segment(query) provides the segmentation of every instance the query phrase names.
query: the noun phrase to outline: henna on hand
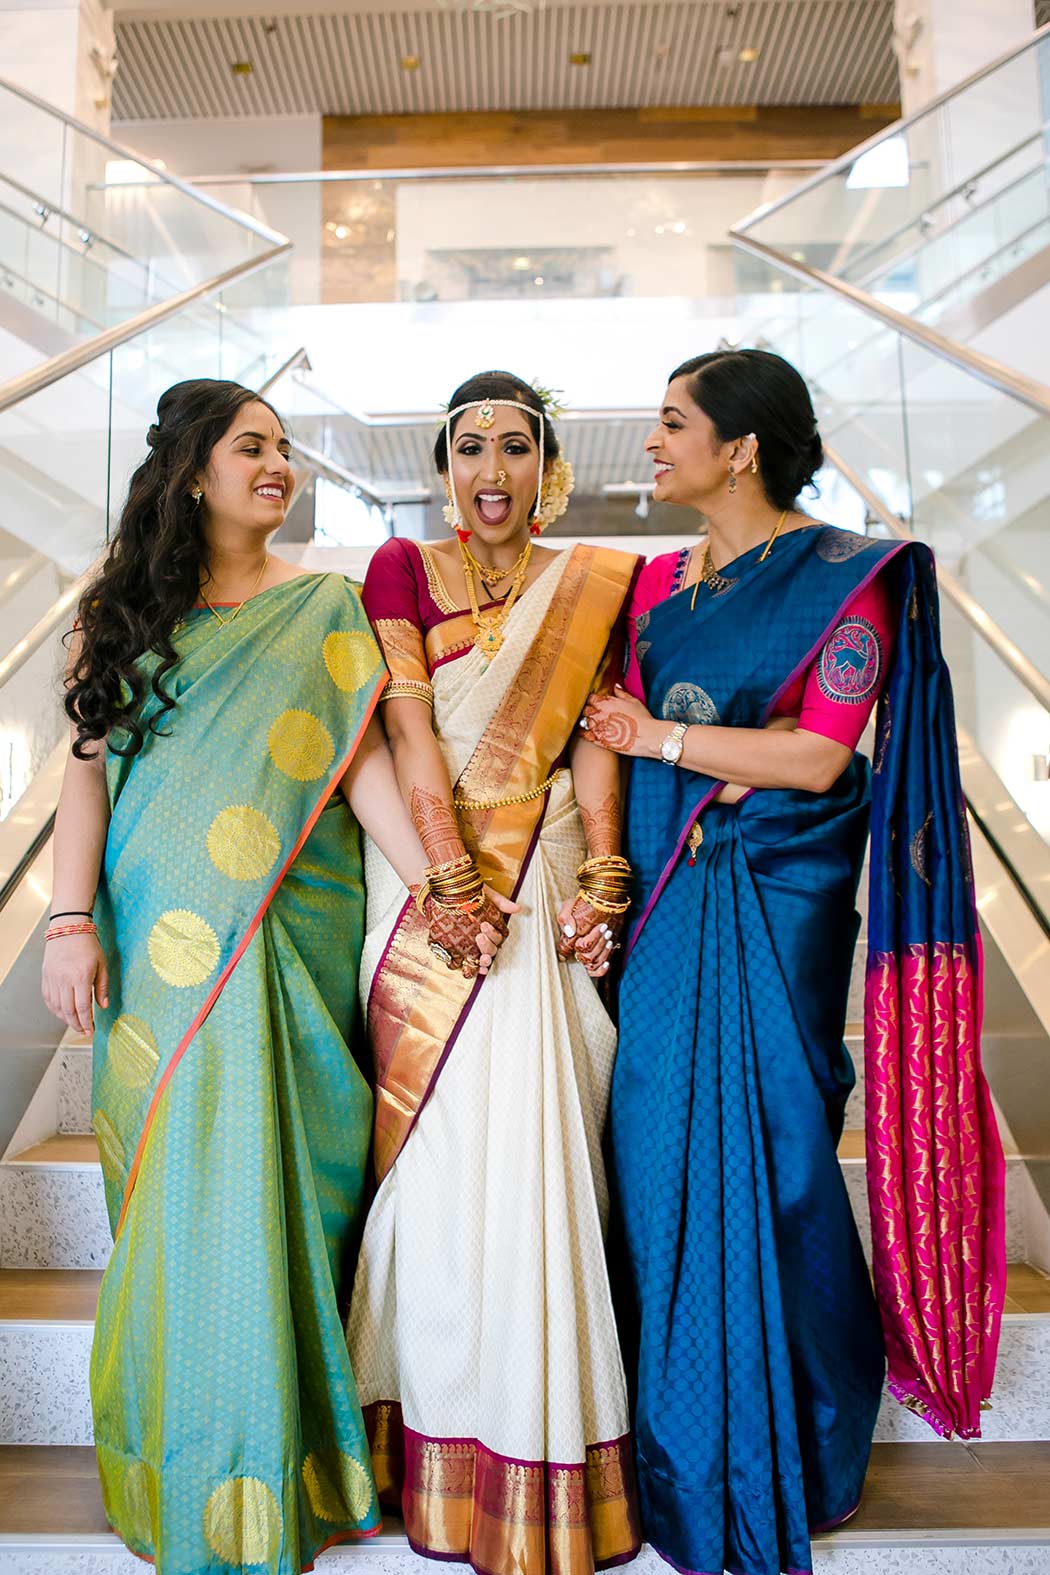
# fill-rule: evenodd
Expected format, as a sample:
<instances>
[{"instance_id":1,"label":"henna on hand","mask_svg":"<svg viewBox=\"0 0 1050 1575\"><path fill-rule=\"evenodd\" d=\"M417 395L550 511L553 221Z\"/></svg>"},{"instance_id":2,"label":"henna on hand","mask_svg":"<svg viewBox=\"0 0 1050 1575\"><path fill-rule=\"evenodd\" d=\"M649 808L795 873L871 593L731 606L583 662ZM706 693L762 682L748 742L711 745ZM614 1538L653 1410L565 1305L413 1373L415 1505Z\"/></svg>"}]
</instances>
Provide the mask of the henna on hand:
<instances>
[{"instance_id":1,"label":"henna on hand","mask_svg":"<svg viewBox=\"0 0 1050 1575\"><path fill-rule=\"evenodd\" d=\"M457 908L443 906L428 896L423 904L428 926L430 943L441 946L449 955L448 969L462 969L465 977L474 977L478 971L482 954L478 944L478 935L482 924L487 924L504 939L508 932L506 919L487 895L479 907Z\"/></svg>"},{"instance_id":2,"label":"henna on hand","mask_svg":"<svg viewBox=\"0 0 1050 1575\"><path fill-rule=\"evenodd\" d=\"M434 865L445 863L464 853L464 844L454 808L449 800L430 790L414 785L410 795L409 810L429 862Z\"/></svg>"},{"instance_id":3,"label":"henna on hand","mask_svg":"<svg viewBox=\"0 0 1050 1575\"><path fill-rule=\"evenodd\" d=\"M617 753L628 753L636 741L638 729L634 719L616 711L611 711L605 716L589 711L587 736L600 746Z\"/></svg>"},{"instance_id":4,"label":"henna on hand","mask_svg":"<svg viewBox=\"0 0 1050 1575\"><path fill-rule=\"evenodd\" d=\"M590 856L619 852L621 843L622 813L619 795L611 791L600 806L593 811L580 802L579 808L588 850Z\"/></svg>"}]
</instances>

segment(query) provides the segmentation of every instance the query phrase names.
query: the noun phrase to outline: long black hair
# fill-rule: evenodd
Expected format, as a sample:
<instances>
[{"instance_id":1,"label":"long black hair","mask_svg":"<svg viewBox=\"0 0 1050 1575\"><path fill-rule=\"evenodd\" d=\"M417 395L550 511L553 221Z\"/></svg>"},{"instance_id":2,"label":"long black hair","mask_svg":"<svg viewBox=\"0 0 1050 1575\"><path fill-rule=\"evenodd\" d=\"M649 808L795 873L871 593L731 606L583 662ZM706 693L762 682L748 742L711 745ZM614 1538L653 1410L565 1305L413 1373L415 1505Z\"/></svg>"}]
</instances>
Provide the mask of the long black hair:
<instances>
[{"instance_id":1,"label":"long black hair","mask_svg":"<svg viewBox=\"0 0 1050 1575\"><path fill-rule=\"evenodd\" d=\"M77 731L72 753L83 760L97 753L91 746L119 728L121 741L110 738L108 747L120 755L134 755L142 748L146 733L137 716L148 688L162 704L147 725L152 733L175 702L162 683L179 658L171 639L176 625L197 600L207 565L201 506L191 495L198 477L205 471L212 451L243 406L260 400L260 395L234 382L196 378L173 385L158 400L157 419L147 432L148 455L134 472L117 528L101 568L82 596L78 611L80 639L65 695L65 708ZM161 658L147 679L138 661L148 651Z\"/></svg>"},{"instance_id":2,"label":"long black hair","mask_svg":"<svg viewBox=\"0 0 1050 1575\"><path fill-rule=\"evenodd\" d=\"M486 400L511 400L528 406L535 414L525 414L533 437L539 445L541 424L543 429L544 464L560 455L560 445L553 425L540 396L530 384L505 371L491 370L476 374L460 385L453 394L447 408L452 411L461 405ZM446 438L446 427L443 421L434 446L434 461L439 474L447 474L449 461ZM470 412L462 412L452 421L451 432L453 437L459 421Z\"/></svg>"},{"instance_id":3,"label":"long black hair","mask_svg":"<svg viewBox=\"0 0 1050 1575\"><path fill-rule=\"evenodd\" d=\"M779 355L756 349L715 351L686 360L670 374L669 382L683 376L689 380L690 398L712 421L721 444L754 434L758 441L758 461L761 480L770 503L777 509L791 509L804 488L811 485L825 458L808 387L798 371Z\"/></svg>"}]
</instances>

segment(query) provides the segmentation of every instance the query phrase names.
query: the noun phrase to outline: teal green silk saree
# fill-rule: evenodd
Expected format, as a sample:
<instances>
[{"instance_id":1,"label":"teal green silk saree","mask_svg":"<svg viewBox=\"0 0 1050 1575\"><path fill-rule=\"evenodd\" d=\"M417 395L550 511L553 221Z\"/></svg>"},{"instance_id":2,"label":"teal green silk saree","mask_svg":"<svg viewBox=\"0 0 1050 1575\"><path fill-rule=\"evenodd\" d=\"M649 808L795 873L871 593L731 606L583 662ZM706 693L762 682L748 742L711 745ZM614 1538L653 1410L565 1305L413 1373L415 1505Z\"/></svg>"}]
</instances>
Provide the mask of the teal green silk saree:
<instances>
[{"instance_id":1,"label":"teal green silk saree","mask_svg":"<svg viewBox=\"0 0 1050 1575\"><path fill-rule=\"evenodd\" d=\"M93 1112L115 1245L101 1287L91 1367L96 1447L107 1517L128 1546L167 1575L249 1570L295 1575L328 1543L375 1532L380 1519L337 1299L363 1206L373 1100L352 1051L360 1031L356 994L365 905L359 829L342 797L331 797L367 726L386 675L357 594L340 575L306 575L253 597L223 626L207 611L190 611L174 638L180 660L164 682L177 701L135 757L107 759L111 818L96 912L111 973L110 1006L95 1017ZM143 721L161 709L150 697Z\"/></svg>"}]
</instances>

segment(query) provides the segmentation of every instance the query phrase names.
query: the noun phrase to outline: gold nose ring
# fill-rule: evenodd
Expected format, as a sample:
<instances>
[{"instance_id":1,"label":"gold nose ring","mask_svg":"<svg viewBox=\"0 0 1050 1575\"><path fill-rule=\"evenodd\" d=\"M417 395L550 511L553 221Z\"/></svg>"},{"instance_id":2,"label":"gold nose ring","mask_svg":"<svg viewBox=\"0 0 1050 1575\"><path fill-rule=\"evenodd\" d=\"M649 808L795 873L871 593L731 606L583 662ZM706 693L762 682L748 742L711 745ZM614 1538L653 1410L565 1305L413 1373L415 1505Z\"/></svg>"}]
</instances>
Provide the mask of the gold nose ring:
<instances>
[{"instance_id":1,"label":"gold nose ring","mask_svg":"<svg viewBox=\"0 0 1050 1575\"><path fill-rule=\"evenodd\" d=\"M497 475L497 485L501 487L505 485L507 477L505 472L502 468Z\"/></svg>"}]
</instances>

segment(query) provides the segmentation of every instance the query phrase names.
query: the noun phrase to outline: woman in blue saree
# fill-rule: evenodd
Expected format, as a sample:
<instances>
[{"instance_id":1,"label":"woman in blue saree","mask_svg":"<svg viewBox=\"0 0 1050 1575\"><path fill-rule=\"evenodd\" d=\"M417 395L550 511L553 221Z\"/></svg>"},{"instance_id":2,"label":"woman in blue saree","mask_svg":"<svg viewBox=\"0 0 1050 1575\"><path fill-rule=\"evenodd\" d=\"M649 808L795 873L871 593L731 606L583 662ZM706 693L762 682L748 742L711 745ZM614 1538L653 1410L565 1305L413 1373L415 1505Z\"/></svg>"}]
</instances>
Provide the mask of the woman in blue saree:
<instances>
[{"instance_id":1,"label":"woman in blue saree","mask_svg":"<svg viewBox=\"0 0 1050 1575\"><path fill-rule=\"evenodd\" d=\"M293 492L288 439L272 407L238 384L194 379L165 392L109 551L82 600L65 701L75 732L56 819L53 917L45 947L44 990L48 1005L72 1027L94 1034L92 1109L115 1245L101 1285L91 1365L95 1442L107 1517L128 1546L167 1575L253 1570L296 1575L329 1543L373 1535L381 1522L337 1295L362 1221L373 1099L361 1073L357 986L365 905L360 828L363 824L408 882L419 881L424 862L374 710L387 675L357 593L340 574L301 574L266 549Z\"/></svg>"},{"instance_id":2,"label":"woman in blue saree","mask_svg":"<svg viewBox=\"0 0 1050 1575\"><path fill-rule=\"evenodd\" d=\"M620 1044L612 1097L609 1159L629 1260L624 1331L636 1369L635 1422L644 1534L681 1571L765 1575L812 1570L809 1533L847 1518L860 1498L888 1358L891 1389L942 1433L978 1436L980 1404L990 1390L1004 1287L1003 1157L979 1058L980 957L949 680L940 652L933 559L922 544L881 542L816 524L794 505L822 461L809 391L787 362L758 350L704 355L676 369L648 449L656 463L656 498L695 507L709 522L706 544L649 565L636 596L635 688L591 703L583 722L593 740L632 757L626 835L640 895L620 990ZM854 1073L842 1039L858 919L853 909L870 822L872 839L866 1011L866 1138L875 1295L835 1154ZM880 693L874 773L854 746Z\"/></svg>"}]
</instances>

